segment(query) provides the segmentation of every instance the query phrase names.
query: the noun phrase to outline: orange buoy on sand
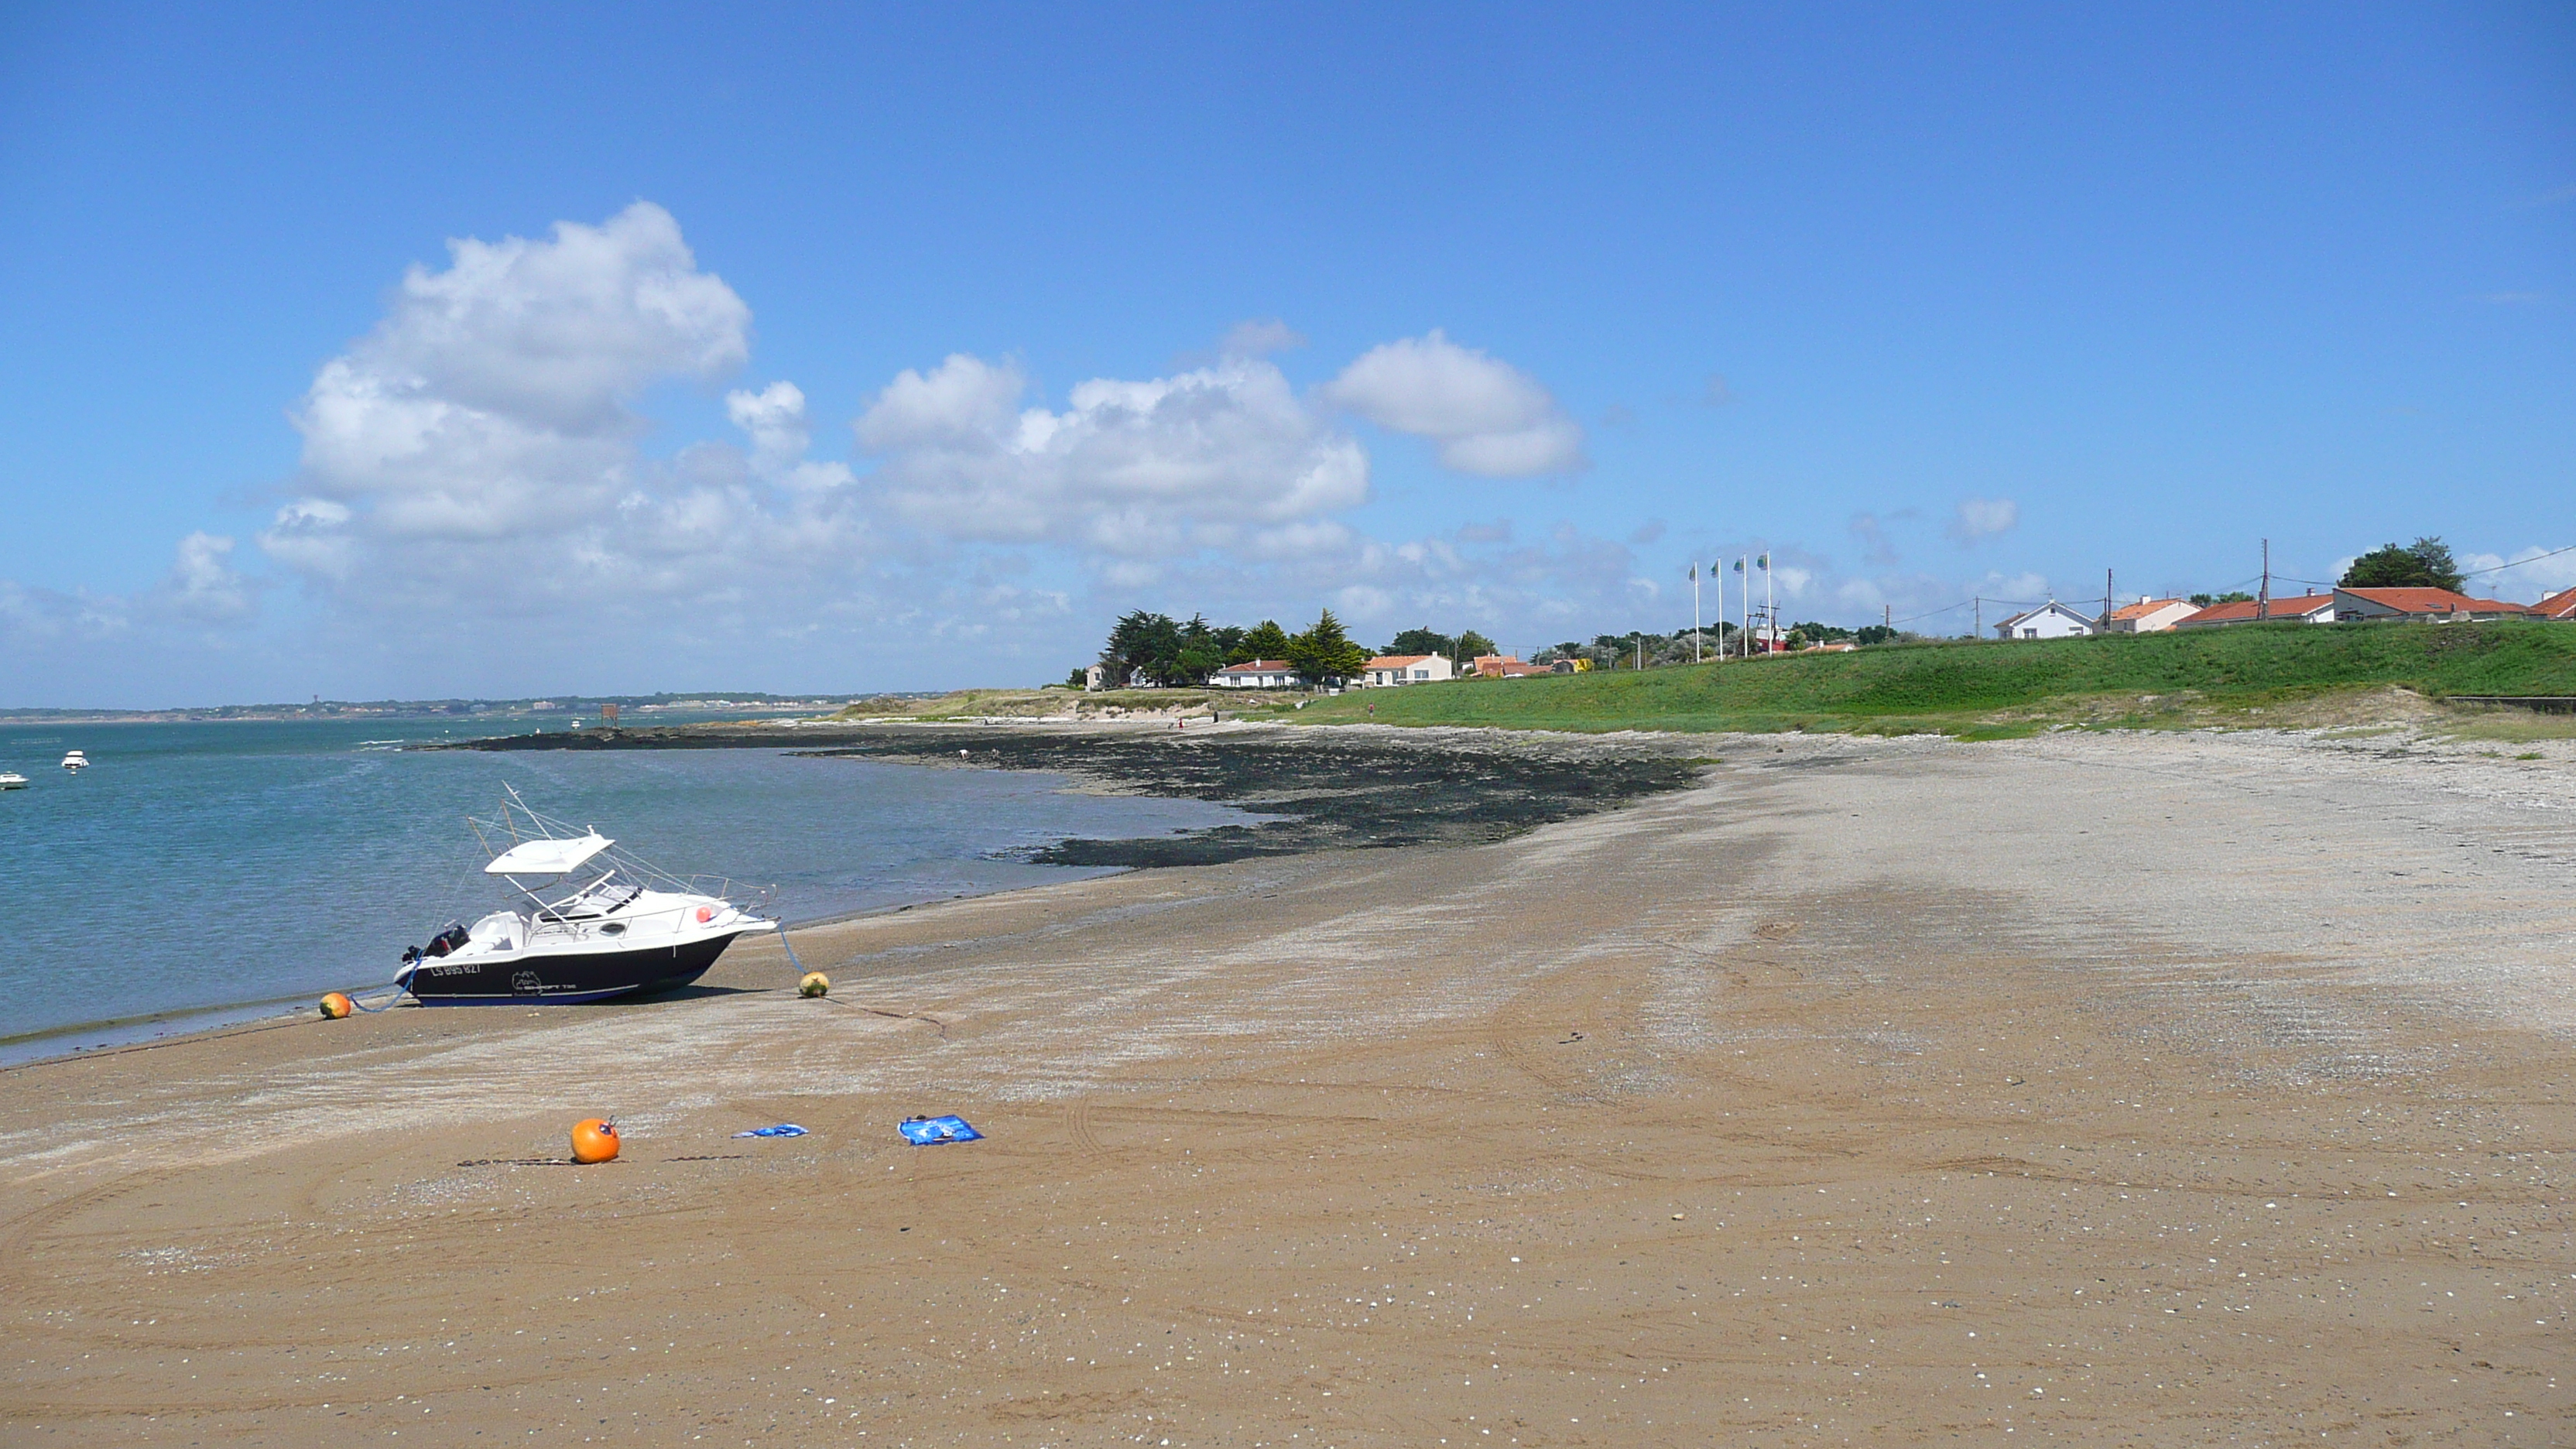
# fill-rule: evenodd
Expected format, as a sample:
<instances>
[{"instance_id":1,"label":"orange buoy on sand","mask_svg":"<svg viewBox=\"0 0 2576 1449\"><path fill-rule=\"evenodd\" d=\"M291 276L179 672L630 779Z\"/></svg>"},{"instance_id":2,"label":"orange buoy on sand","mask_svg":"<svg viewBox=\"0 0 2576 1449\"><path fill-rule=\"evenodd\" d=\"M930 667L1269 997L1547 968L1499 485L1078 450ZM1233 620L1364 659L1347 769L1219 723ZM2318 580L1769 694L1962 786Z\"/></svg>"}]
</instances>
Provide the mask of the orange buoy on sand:
<instances>
[{"instance_id":1,"label":"orange buoy on sand","mask_svg":"<svg viewBox=\"0 0 2576 1449\"><path fill-rule=\"evenodd\" d=\"M819 998L827 995L830 985L829 977L819 971L810 971L801 978L798 989L800 996L807 998Z\"/></svg>"},{"instance_id":2,"label":"orange buoy on sand","mask_svg":"<svg viewBox=\"0 0 2576 1449\"><path fill-rule=\"evenodd\" d=\"M331 1020L338 1020L351 1016L353 1009L352 999L343 992L334 991L324 995L319 1002L319 1010L322 1017Z\"/></svg>"},{"instance_id":3,"label":"orange buoy on sand","mask_svg":"<svg viewBox=\"0 0 2576 1449\"><path fill-rule=\"evenodd\" d=\"M593 1117L575 1124L571 1134L572 1153L575 1161L584 1164L604 1163L617 1158L620 1148L620 1141L613 1122Z\"/></svg>"}]
</instances>

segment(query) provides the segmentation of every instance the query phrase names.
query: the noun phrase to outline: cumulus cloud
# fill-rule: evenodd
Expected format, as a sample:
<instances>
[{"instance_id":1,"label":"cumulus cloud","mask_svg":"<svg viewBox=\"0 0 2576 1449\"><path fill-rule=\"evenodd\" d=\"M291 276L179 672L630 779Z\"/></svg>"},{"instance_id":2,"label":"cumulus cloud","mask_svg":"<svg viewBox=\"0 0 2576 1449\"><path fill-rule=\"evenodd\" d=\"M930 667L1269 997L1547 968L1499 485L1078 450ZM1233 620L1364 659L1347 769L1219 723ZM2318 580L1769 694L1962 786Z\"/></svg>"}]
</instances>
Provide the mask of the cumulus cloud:
<instances>
[{"instance_id":1,"label":"cumulus cloud","mask_svg":"<svg viewBox=\"0 0 2576 1449\"><path fill-rule=\"evenodd\" d=\"M246 618L257 610L255 584L231 568L229 562L236 540L199 531L188 535L178 543L174 562L157 599L178 617L202 623L226 623Z\"/></svg>"},{"instance_id":2,"label":"cumulus cloud","mask_svg":"<svg viewBox=\"0 0 2576 1449\"><path fill-rule=\"evenodd\" d=\"M371 613L408 611L444 620L578 603L585 614L678 601L745 604L794 571L845 567L866 539L846 467L806 459L812 436L803 393L786 381L728 395L725 406L748 447L704 443L667 462L643 458L636 444L647 425L633 405L648 388L674 381L712 384L747 360L751 310L718 276L701 270L671 215L641 201L596 226L563 221L545 239L452 240L445 269L410 268L373 331L320 368L294 420L305 441L295 492L259 536L261 551L321 592ZM206 606L223 597L210 585L190 597Z\"/></svg>"},{"instance_id":3,"label":"cumulus cloud","mask_svg":"<svg viewBox=\"0 0 2576 1449\"><path fill-rule=\"evenodd\" d=\"M1967 498L1958 503L1955 515L1946 531L1951 539L1963 546L1972 545L1982 539L2008 531L2018 524L2018 503L2010 499Z\"/></svg>"},{"instance_id":4,"label":"cumulus cloud","mask_svg":"<svg viewBox=\"0 0 2576 1449\"><path fill-rule=\"evenodd\" d=\"M230 567L235 539L199 531L178 540L170 569L154 586L131 592L58 591L0 579L0 640L25 645L95 642L159 630L187 629L189 637L205 637L205 628L241 624L257 613L260 584Z\"/></svg>"},{"instance_id":5,"label":"cumulus cloud","mask_svg":"<svg viewBox=\"0 0 2576 1449\"><path fill-rule=\"evenodd\" d=\"M1399 339L1364 352L1320 391L1323 398L1387 429L1435 440L1442 465L1457 471L1489 477L1521 477L1575 471L1587 465L1582 428L1532 376L1482 351L1459 346L1436 329L1421 338Z\"/></svg>"},{"instance_id":6,"label":"cumulus cloud","mask_svg":"<svg viewBox=\"0 0 2576 1449\"><path fill-rule=\"evenodd\" d=\"M761 481L811 491L849 486L856 480L847 465L807 459L812 440L804 393L792 383L781 379L759 393L737 390L727 394L727 417L748 436L750 447L747 463L750 474Z\"/></svg>"},{"instance_id":7,"label":"cumulus cloud","mask_svg":"<svg viewBox=\"0 0 2576 1449\"><path fill-rule=\"evenodd\" d=\"M1134 561L1242 545L1367 501L1370 481L1366 451L1303 403L1275 365L1234 355L1213 366L1141 382L1096 378L1072 388L1065 411L1019 406L1030 385L1020 366L956 353L928 373L907 369L882 391L854 426L861 445L882 460L872 481L883 501L903 519L950 539L1016 543L1057 543Z\"/></svg>"}]
</instances>

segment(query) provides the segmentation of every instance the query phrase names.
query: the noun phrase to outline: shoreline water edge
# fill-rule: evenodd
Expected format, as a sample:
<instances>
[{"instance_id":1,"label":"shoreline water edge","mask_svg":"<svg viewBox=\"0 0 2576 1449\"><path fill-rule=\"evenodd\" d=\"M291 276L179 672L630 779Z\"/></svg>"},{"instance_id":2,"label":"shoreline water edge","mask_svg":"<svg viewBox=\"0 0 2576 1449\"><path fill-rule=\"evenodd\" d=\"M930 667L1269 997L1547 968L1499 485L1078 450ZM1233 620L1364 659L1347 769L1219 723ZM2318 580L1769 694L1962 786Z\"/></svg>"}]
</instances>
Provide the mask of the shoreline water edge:
<instances>
[{"instance_id":1,"label":"shoreline water edge","mask_svg":"<svg viewBox=\"0 0 2576 1449\"><path fill-rule=\"evenodd\" d=\"M1239 807L1253 819L1134 837L1077 835L1006 853L1031 865L1115 871L1198 864L1322 850L1484 842L1691 782L1698 765L1671 737L1626 741L1465 731L1315 730L1227 726L1187 733L1118 724L1008 728L933 725L785 726L731 721L403 742L403 752L504 751L763 750L815 760L864 759L916 767L991 769L1065 776L1082 793L1138 795ZM272 994L61 1023L0 1037L0 1068L217 1034L305 1014L303 994ZM1048 881L956 890L788 921L791 930L811 929L945 900L1044 888ZM363 1002L384 992L383 983L342 983Z\"/></svg>"}]
</instances>

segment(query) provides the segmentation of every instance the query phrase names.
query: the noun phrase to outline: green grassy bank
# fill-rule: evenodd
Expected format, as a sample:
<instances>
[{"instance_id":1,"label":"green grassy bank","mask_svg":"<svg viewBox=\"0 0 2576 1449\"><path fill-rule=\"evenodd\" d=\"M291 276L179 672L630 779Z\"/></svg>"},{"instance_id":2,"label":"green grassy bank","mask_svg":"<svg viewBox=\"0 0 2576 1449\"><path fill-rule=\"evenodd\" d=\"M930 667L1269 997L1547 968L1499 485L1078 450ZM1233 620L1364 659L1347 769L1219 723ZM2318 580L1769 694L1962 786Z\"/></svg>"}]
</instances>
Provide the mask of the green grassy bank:
<instances>
[{"instance_id":1,"label":"green grassy bank","mask_svg":"<svg viewBox=\"0 0 2576 1449\"><path fill-rule=\"evenodd\" d=\"M2063 723L2119 727L2366 723L2372 699L2386 705L2398 689L2435 701L2453 694L2576 695L2576 623L2500 622L2452 625L2247 625L2221 629L2047 641L1960 642L1876 647L1848 653L1793 655L1655 670L1461 682L1359 691L1317 701L1295 716L1300 724L1373 720L1404 725L1468 725L1589 731L1658 730L1941 732L1976 738L2009 736Z\"/></svg>"}]
</instances>

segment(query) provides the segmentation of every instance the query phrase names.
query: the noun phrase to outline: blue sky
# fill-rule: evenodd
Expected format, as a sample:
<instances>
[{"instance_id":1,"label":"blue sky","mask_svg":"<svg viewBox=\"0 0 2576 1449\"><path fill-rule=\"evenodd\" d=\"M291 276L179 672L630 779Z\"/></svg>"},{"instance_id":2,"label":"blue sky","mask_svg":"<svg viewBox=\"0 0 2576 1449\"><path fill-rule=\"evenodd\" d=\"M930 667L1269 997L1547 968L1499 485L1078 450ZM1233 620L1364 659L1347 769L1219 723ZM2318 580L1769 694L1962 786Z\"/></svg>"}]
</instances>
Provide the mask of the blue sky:
<instances>
[{"instance_id":1,"label":"blue sky","mask_svg":"<svg viewBox=\"0 0 2576 1449\"><path fill-rule=\"evenodd\" d=\"M1300 624L1329 603L1370 643L1412 624L1479 628L1516 648L1689 621L1688 563L1772 549L1791 616L1858 623L1987 598L2181 591L2239 585L2267 535L2285 576L2321 578L2359 550L2431 532L2489 564L2576 543L2576 19L2563 7L1862 8L1316 7L424 9L13 7L0 33L0 707L699 688L917 689L1062 678L1126 607ZM2570 554L2481 579L2507 598L2576 583Z\"/></svg>"}]
</instances>

